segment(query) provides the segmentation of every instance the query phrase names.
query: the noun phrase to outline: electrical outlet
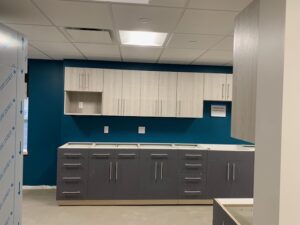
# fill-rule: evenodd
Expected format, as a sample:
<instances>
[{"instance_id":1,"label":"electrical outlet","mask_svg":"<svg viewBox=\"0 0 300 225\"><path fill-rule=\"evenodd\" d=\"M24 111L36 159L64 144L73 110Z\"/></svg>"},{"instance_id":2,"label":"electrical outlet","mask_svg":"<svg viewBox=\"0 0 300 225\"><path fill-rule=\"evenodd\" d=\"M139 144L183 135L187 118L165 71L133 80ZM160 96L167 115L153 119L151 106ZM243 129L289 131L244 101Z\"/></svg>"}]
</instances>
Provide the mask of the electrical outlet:
<instances>
[{"instance_id":1,"label":"electrical outlet","mask_svg":"<svg viewBox=\"0 0 300 225\"><path fill-rule=\"evenodd\" d=\"M146 132L146 127L144 126L139 126L138 129L138 134L145 134Z\"/></svg>"},{"instance_id":2,"label":"electrical outlet","mask_svg":"<svg viewBox=\"0 0 300 225\"><path fill-rule=\"evenodd\" d=\"M107 134L109 133L109 126L104 126L104 133Z\"/></svg>"},{"instance_id":3,"label":"electrical outlet","mask_svg":"<svg viewBox=\"0 0 300 225\"><path fill-rule=\"evenodd\" d=\"M83 109L83 102L79 102L78 104L78 108L81 109Z\"/></svg>"}]
</instances>

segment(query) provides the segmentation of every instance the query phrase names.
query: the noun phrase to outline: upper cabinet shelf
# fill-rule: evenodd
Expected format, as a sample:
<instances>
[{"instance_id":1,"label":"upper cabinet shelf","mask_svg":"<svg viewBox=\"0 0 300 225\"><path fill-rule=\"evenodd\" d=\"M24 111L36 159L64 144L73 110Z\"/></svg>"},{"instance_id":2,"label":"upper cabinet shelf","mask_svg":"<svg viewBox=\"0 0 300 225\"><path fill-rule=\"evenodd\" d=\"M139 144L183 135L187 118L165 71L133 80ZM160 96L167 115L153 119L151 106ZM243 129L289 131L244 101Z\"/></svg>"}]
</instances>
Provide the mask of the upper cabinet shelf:
<instances>
[{"instance_id":1,"label":"upper cabinet shelf","mask_svg":"<svg viewBox=\"0 0 300 225\"><path fill-rule=\"evenodd\" d=\"M231 101L232 81L232 76L221 74L207 75L200 73L155 72L151 71L121 70L109 69L71 68L65 67L65 114L70 115L96 115L119 116L167 117L190 118L203 118L203 100ZM215 90L211 90L206 92L206 88Z\"/></svg>"}]
</instances>

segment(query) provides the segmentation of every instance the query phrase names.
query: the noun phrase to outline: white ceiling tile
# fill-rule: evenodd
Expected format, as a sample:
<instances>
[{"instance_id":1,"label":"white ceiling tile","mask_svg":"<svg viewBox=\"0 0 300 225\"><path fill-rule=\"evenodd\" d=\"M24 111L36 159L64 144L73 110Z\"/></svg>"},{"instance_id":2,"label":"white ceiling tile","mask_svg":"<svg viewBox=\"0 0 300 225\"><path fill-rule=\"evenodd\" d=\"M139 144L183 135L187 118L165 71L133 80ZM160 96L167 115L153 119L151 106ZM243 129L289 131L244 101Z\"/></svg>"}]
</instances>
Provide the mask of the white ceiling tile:
<instances>
[{"instance_id":1,"label":"white ceiling tile","mask_svg":"<svg viewBox=\"0 0 300 225\"><path fill-rule=\"evenodd\" d=\"M59 60L60 59L83 59L82 55L81 54L73 45L69 43L49 42L44 42L32 41L29 43L43 52L51 57L51 58Z\"/></svg>"},{"instance_id":2,"label":"white ceiling tile","mask_svg":"<svg viewBox=\"0 0 300 225\"><path fill-rule=\"evenodd\" d=\"M73 42L90 43L94 43L111 44L112 42L112 40L109 32L107 31L85 30L67 29L64 29L72 41Z\"/></svg>"},{"instance_id":3,"label":"white ceiling tile","mask_svg":"<svg viewBox=\"0 0 300 225\"><path fill-rule=\"evenodd\" d=\"M148 31L165 32L169 32L173 30L178 22L183 9L175 8L154 7L150 6L129 5L113 4L113 12L117 28L121 30L133 30Z\"/></svg>"},{"instance_id":4,"label":"white ceiling tile","mask_svg":"<svg viewBox=\"0 0 300 225\"><path fill-rule=\"evenodd\" d=\"M188 0L150 0L150 4L153 5L163 6L174 7L184 7Z\"/></svg>"},{"instance_id":5,"label":"white ceiling tile","mask_svg":"<svg viewBox=\"0 0 300 225\"><path fill-rule=\"evenodd\" d=\"M137 47L121 46L121 50L123 58L124 61L131 62L149 62L153 63L157 61L159 57L162 50L162 48L142 47Z\"/></svg>"},{"instance_id":6,"label":"white ceiling tile","mask_svg":"<svg viewBox=\"0 0 300 225\"><path fill-rule=\"evenodd\" d=\"M227 35L232 33L234 29L234 19L238 12L220 11L196 10L188 9L185 13L176 30L176 32L181 33L191 33L206 34L223 35Z\"/></svg>"},{"instance_id":7,"label":"white ceiling tile","mask_svg":"<svg viewBox=\"0 0 300 225\"><path fill-rule=\"evenodd\" d=\"M159 62L162 63L182 64L189 64L191 63L198 57L203 53L203 50L195 49L165 49L163 53L160 58Z\"/></svg>"},{"instance_id":8,"label":"white ceiling tile","mask_svg":"<svg viewBox=\"0 0 300 225\"><path fill-rule=\"evenodd\" d=\"M231 51L225 51L213 50L209 50L196 60L193 64L208 65L223 65L232 61L233 59L233 52Z\"/></svg>"},{"instance_id":9,"label":"white ceiling tile","mask_svg":"<svg viewBox=\"0 0 300 225\"><path fill-rule=\"evenodd\" d=\"M215 50L233 51L233 37L227 37L215 46L212 48Z\"/></svg>"},{"instance_id":10,"label":"white ceiling tile","mask_svg":"<svg viewBox=\"0 0 300 225\"><path fill-rule=\"evenodd\" d=\"M50 60L52 58L50 58L42 52L35 48L31 46L28 46L28 58L33 59L46 59Z\"/></svg>"},{"instance_id":11,"label":"white ceiling tile","mask_svg":"<svg viewBox=\"0 0 300 225\"><path fill-rule=\"evenodd\" d=\"M169 48L174 48L197 49L201 49L205 50L210 48L219 42L224 38L224 36L214 35L209 35L189 34L173 34L167 46Z\"/></svg>"},{"instance_id":12,"label":"white ceiling tile","mask_svg":"<svg viewBox=\"0 0 300 225\"><path fill-rule=\"evenodd\" d=\"M63 35L56 27L50 26L29 25L24 25L8 24L9 27L22 33L30 40L28 41L39 41L58 42L68 42L68 41Z\"/></svg>"},{"instance_id":13,"label":"white ceiling tile","mask_svg":"<svg viewBox=\"0 0 300 225\"><path fill-rule=\"evenodd\" d=\"M71 27L87 28L112 29L112 21L110 13L109 5L105 3L93 2L78 2L72 1L50 0L34 0L41 9L53 22L56 26Z\"/></svg>"},{"instance_id":14,"label":"white ceiling tile","mask_svg":"<svg viewBox=\"0 0 300 225\"><path fill-rule=\"evenodd\" d=\"M204 9L221 10L225 10L240 11L244 9L252 0L191 0L188 7L191 8Z\"/></svg>"},{"instance_id":15,"label":"white ceiling tile","mask_svg":"<svg viewBox=\"0 0 300 225\"><path fill-rule=\"evenodd\" d=\"M76 46L88 59L93 60L105 60L120 61L121 59L119 49L119 47L114 45L105 45L95 44L79 43L75 43Z\"/></svg>"},{"instance_id":16,"label":"white ceiling tile","mask_svg":"<svg viewBox=\"0 0 300 225\"><path fill-rule=\"evenodd\" d=\"M1 0L0 3L0 22L5 23L12 23L25 24L46 25L50 25L50 23L42 14L32 3L30 0Z\"/></svg>"}]
</instances>

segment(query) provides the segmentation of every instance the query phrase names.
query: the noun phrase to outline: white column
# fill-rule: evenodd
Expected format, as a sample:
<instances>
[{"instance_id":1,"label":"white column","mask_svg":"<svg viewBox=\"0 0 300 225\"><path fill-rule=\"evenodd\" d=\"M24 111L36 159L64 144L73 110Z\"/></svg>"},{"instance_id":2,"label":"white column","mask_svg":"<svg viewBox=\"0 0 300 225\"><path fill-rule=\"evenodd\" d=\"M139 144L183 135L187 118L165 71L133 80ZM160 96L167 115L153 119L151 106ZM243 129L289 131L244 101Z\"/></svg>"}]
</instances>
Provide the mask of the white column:
<instances>
[{"instance_id":1,"label":"white column","mask_svg":"<svg viewBox=\"0 0 300 225\"><path fill-rule=\"evenodd\" d=\"M256 147L255 180L254 221L254 225L290 225L299 223L300 195L300 69L300 0L260 0L260 14L259 25L260 33L258 65L257 96L256 127Z\"/></svg>"}]
</instances>

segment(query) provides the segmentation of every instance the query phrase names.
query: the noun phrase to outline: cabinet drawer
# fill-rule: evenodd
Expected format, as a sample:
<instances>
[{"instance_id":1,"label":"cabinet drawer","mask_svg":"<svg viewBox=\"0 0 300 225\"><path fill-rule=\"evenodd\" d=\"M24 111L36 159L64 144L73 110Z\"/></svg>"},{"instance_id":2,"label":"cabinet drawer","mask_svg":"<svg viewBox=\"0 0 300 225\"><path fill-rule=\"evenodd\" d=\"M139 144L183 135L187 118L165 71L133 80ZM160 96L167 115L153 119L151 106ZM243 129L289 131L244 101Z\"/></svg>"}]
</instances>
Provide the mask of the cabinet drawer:
<instances>
[{"instance_id":1,"label":"cabinet drawer","mask_svg":"<svg viewBox=\"0 0 300 225\"><path fill-rule=\"evenodd\" d=\"M60 163L74 163L83 162L87 160L87 150L75 149L60 149L58 155L59 164Z\"/></svg>"},{"instance_id":2,"label":"cabinet drawer","mask_svg":"<svg viewBox=\"0 0 300 225\"><path fill-rule=\"evenodd\" d=\"M73 163L65 162L61 162L59 166L59 173L58 173L60 177L84 177L87 169L88 169L86 163L84 162L71 162Z\"/></svg>"},{"instance_id":3,"label":"cabinet drawer","mask_svg":"<svg viewBox=\"0 0 300 225\"><path fill-rule=\"evenodd\" d=\"M195 174L204 175L206 170L206 163L202 161L203 162L181 162L179 165L179 167L180 173L191 174Z\"/></svg>"},{"instance_id":4,"label":"cabinet drawer","mask_svg":"<svg viewBox=\"0 0 300 225\"><path fill-rule=\"evenodd\" d=\"M179 180L180 178L180 184L185 185L201 185L206 184L206 179L205 174L181 174Z\"/></svg>"},{"instance_id":5,"label":"cabinet drawer","mask_svg":"<svg viewBox=\"0 0 300 225\"><path fill-rule=\"evenodd\" d=\"M207 155L206 151L200 151L190 150L192 151L184 150L179 150L179 160L191 162L200 161L205 161L207 157Z\"/></svg>"},{"instance_id":6,"label":"cabinet drawer","mask_svg":"<svg viewBox=\"0 0 300 225\"><path fill-rule=\"evenodd\" d=\"M205 198L205 187L201 186L186 188L181 187L179 193L179 198L182 199L201 199Z\"/></svg>"}]
</instances>

